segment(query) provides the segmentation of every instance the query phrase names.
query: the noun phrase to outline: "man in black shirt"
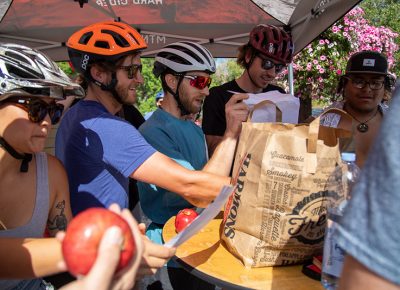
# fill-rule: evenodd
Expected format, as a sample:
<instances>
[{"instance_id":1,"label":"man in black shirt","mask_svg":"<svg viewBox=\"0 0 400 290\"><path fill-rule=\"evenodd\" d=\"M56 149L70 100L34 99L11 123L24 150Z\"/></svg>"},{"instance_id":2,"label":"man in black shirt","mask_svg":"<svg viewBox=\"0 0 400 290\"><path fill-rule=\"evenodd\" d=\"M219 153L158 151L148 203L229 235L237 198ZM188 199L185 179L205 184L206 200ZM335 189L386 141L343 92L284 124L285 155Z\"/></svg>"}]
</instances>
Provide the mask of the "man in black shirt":
<instances>
[{"instance_id":1,"label":"man in black shirt","mask_svg":"<svg viewBox=\"0 0 400 290\"><path fill-rule=\"evenodd\" d=\"M119 116L127 121L137 129L145 122L145 119L138 109L133 105L131 105L123 104L122 109L118 114ZM129 178L129 208L132 212L134 210L136 206L139 201L139 195L137 186L137 182L134 178ZM141 221L141 217L136 215L135 213L135 218L139 221Z\"/></svg>"},{"instance_id":2,"label":"man in black shirt","mask_svg":"<svg viewBox=\"0 0 400 290\"><path fill-rule=\"evenodd\" d=\"M237 79L228 82L217 87L213 87L210 91L209 96L205 98L203 109L203 115L202 126L206 139L210 156L220 142L226 129L225 105L234 93L259 93L276 90L282 93L286 93L283 89L277 86L271 84L277 74L285 68L287 64L292 61L293 49L293 45L291 37L287 32L277 27L269 25L258 25L251 31L248 43L239 47L239 54L236 62L245 69L242 75Z\"/></svg>"}]
</instances>

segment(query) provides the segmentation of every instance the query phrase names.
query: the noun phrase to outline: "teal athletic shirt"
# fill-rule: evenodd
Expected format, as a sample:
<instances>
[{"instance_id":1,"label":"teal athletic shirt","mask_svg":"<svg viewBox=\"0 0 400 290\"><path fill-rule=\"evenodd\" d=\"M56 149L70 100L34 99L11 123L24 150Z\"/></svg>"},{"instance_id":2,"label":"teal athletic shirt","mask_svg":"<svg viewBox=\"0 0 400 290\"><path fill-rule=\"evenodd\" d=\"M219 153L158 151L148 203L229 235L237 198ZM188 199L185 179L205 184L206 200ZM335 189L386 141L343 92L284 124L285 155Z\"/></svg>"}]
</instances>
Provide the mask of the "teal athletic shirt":
<instances>
[{"instance_id":1,"label":"teal athletic shirt","mask_svg":"<svg viewBox=\"0 0 400 290\"><path fill-rule=\"evenodd\" d=\"M192 121L179 119L166 112L161 109L157 109L152 115L139 129L140 132L150 145L152 145L155 149L171 158L181 165L191 170L201 170L208 161L208 157L204 135L201 128ZM147 184L142 182L138 182L140 201L143 211L156 225L152 224L147 231L147 235L155 242L162 243L161 234L161 226L167 222L169 218L177 214L180 209L194 207L190 203L177 194L151 184Z\"/></svg>"}]
</instances>

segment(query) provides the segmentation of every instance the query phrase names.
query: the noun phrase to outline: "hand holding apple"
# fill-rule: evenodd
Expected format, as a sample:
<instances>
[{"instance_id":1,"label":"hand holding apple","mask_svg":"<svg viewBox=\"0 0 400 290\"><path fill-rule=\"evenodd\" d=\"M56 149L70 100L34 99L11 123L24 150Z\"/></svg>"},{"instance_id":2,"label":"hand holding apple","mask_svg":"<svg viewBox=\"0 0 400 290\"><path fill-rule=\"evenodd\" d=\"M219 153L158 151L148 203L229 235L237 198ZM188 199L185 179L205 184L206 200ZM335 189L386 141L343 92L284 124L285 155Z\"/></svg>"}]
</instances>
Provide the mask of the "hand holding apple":
<instances>
[{"instance_id":1,"label":"hand holding apple","mask_svg":"<svg viewBox=\"0 0 400 290\"><path fill-rule=\"evenodd\" d=\"M62 250L67 267L71 274L76 276L81 275L86 275L93 265L96 259L99 245L105 231L112 226L116 226L121 229L123 237L122 248L120 254L120 259L116 271L118 271L126 266L135 254L136 248L135 242L129 225L119 214L103 208L91 208L77 215L69 224L62 245Z\"/></svg>"},{"instance_id":2,"label":"hand holding apple","mask_svg":"<svg viewBox=\"0 0 400 290\"><path fill-rule=\"evenodd\" d=\"M186 209L188 208L180 210L176 216L175 223L175 228L177 233L181 232L184 229L195 219L198 215L196 211L192 209Z\"/></svg>"}]
</instances>

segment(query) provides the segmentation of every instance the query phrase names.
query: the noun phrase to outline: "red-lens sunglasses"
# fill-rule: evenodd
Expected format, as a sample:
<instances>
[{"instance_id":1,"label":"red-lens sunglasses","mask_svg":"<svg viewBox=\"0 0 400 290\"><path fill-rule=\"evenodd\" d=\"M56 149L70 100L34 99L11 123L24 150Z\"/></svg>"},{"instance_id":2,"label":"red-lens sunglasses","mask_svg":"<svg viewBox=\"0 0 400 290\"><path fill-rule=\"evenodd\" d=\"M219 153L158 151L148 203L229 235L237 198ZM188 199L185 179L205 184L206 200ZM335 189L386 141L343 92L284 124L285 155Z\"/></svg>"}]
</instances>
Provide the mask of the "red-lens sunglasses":
<instances>
[{"instance_id":1,"label":"red-lens sunglasses","mask_svg":"<svg viewBox=\"0 0 400 290\"><path fill-rule=\"evenodd\" d=\"M210 86L212 81L212 78L208 76L199 76L185 75L182 77L189 79L190 79L190 84L191 86L201 90L205 88Z\"/></svg>"}]
</instances>

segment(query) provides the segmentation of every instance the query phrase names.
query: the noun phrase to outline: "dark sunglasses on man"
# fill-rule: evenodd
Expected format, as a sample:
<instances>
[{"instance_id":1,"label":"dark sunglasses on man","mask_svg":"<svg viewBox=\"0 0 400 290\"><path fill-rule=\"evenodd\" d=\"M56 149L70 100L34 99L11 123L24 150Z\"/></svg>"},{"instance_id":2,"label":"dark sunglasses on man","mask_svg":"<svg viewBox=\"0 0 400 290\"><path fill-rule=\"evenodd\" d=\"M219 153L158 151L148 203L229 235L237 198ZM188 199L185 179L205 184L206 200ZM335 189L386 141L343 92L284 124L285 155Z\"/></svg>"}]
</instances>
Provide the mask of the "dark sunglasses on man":
<instances>
[{"instance_id":1,"label":"dark sunglasses on man","mask_svg":"<svg viewBox=\"0 0 400 290\"><path fill-rule=\"evenodd\" d=\"M198 76L186 75L182 76L190 80L189 83L191 86L196 88L200 90L205 89L203 88L208 87L211 85L212 79L211 77L207 76L202 76L196 75Z\"/></svg>"},{"instance_id":2,"label":"dark sunglasses on man","mask_svg":"<svg viewBox=\"0 0 400 290\"><path fill-rule=\"evenodd\" d=\"M130 64L132 65L124 66L119 66L118 69L121 69L127 71L128 75L128 79L132 79L137 76L138 71L139 72L142 72L142 64Z\"/></svg>"},{"instance_id":3,"label":"dark sunglasses on man","mask_svg":"<svg viewBox=\"0 0 400 290\"><path fill-rule=\"evenodd\" d=\"M275 73L277 74L283 71L284 68L286 68L286 64L279 64L275 63L271 60L260 55L257 56L262 60L261 67L265 70L269 70L275 67Z\"/></svg>"},{"instance_id":4,"label":"dark sunglasses on man","mask_svg":"<svg viewBox=\"0 0 400 290\"><path fill-rule=\"evenodd\" d=\"M3 101L5 103L12 103L26 111L31 122L38 123L42 122L45 118L47 114L49 114L51 121L53 125L58 123L62 115L64 107L62 104L57 104L54 102L49 104L42 100L38 98L22 97L11 97Z\"/></svg>"}]
</instances>

